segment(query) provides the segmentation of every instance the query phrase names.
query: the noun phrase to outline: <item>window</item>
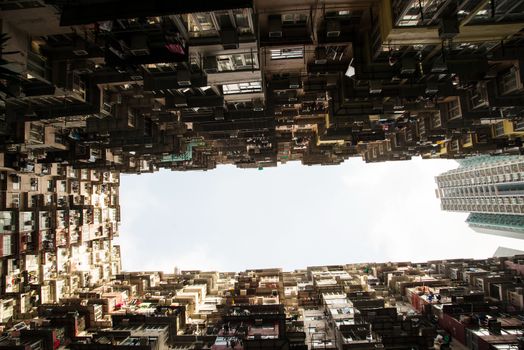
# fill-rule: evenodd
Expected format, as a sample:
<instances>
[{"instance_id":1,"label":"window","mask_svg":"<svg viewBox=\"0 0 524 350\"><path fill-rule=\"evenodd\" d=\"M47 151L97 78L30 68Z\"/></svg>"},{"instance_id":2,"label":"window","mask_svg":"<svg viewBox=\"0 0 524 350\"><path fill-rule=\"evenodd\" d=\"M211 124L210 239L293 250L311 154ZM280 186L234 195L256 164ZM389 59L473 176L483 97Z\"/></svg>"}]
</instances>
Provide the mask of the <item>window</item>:
<instances>
[{"instance_id":1,"label":"window","mask_svg":"<svg viewBox=\"0 0 524 350\"><path fill-rule=\"evenodd\" d=\"M338 11L334 11L326 12L325 17L326 18L332 18L343 17L347 17L351 16L351 12L348 10L340 10Z\"/></svg>"},{"instance_id":2,"label":"window","mask_svg":"<svg viewBox=\"0 0 524 350\"><path fill-rule=\"evenodd\" d=\"M301 25L306 24L308 17L306 14L292 13L294 14L288 14L282 15L282 24L285 25Z\"/></svg>"},{"instance_id":3,"label":"window","mask_svg":"<svg viewBox=\"0 0 524 350\"><path fill-rule=\"evenodd\" d=\"M253 26L251 16L251 9L237 9L235 10L217 11L213 13L217 21L221 28L226 28L235 27L239 35L246 35L253 34Z\"/></svg>"},{"instance_id":4,"label":"window","mask_svg":"<svg viewBox=\"0 0 524 350\"><path fill-rule=\"evenodd\" d=\"M461 137L461 141L463 145L468 144L473 142L472 134L468 134L470 133L466 134L463 134Z\"/></svg>"},{"instance_id":5,"label":"window","mask_svg":"<svg viewBox=\"0 0 524 350\"><path fill-rule=\"evenodd\" d=\"M250 53L233 54L227 55L220 55L216 57L217 63L217 67L219 72L230 71L235 71L256 69L260 68L258 65L257 54L256 52Z\"/></svg>"},{"instance_id":6,"label":"window","mask_svg":"<svg viewBox=\"0 0 524 350\"><path fill-rule=\"evenodd\" d=\"M11 206L14 208L18 208L20 204L20 194L18 193L13 193L15 194L11 194Z\"/></svg>"},{"instance_id":7,"label":"window","mask_svg":"<svg viewBox=\"0 0 524 350\"><path fill-rule=\"evenodd\" d=\"M190 31L204 31L216 29L215 25L211 16L211 14L205 13L198 13L191 15L190 26Z\"/></svg>"},{"instance_id":8,"label":"window","mask_svg":"<svg viewBox=\"0 0 524 350\"><path fill-rule=\"evenodd\" d=\"M402 19L399 24L399 26L416 26L418 23L419 16L417 15L405 15Z\"/></svg>"},{"instance_id":9,"label":"window","mask_svg":"<svg viewBox=\"0 0 524 350\"><path fill-rule=\"evenodd\" d=\"M473 106L473 108L477 108L487 106L488 104L488 97L487 93L486 84L482 82L479 82L473 92L471 97L471 101Z\"/></svg>"},{"instance_id":10,"label":"window","mask_svg":"<svg viewBox=\"0 0 524 350\"><path fill-rule=\"evenodd\" d=\"M502 122L500 122L495 125L495 136L501 136L505 134L504 127L504 123Z\"/></svg>"},{"instance_id":11,"label":"window","mask_svg":"<svg viewBox=\"0 0 524 350\"><path fill-rule=\"evenodd\" d=\"M442 126L441 122L440 113L439 114L438 112L434 114L432 118L433 126L434 128L438 128Z\"/></svg>"},{"instance_id":12,"label":"window","mask_svg":"<svg viewBox=\"0 0 524 350\"><path fill-rule=\"evenodd\" d=\"M30 133L29 142L33 144L43 144L45 135L44 130L44 126L39 124L31 123L30 126Z\"/></svg>"},{"instance_id":13,"label":"window","mask_svg":"<svg viewBox=\"0 0 524 350\"><path fill-rule=\"evenodd\" d=\"M447 112L448 120L450 120L461 117L460 104L458 100L459 99L457 99L450 101L447 105Z\"/></svg>"},{"instance_id":14,"label":"window","mask_svg":"<svg viewBox=\"0 0 524 350\"><path fill-rule=\"evenodd\" d=\"M251 20L250 17L251 15L245 10L234 10L234 16L236 25L238 30L240 34L251 34L253 33Z\"/></svg>"},{"instance_id":15,"label":"window","mask_svg":"<svg viewBox=\"0 0 524 350\"><path fill-rule=\"evenodd\" d=\"M518 77L518 73L515 68L516 67L512 67L512 68L501 76L499 82L499 86L502 94L507 94L519 89L520 88L519 83L517 77Z\"/></svg>"},{"instance_id":16,"label":"window","mask_svg":"<svg viewBox=\"0 0 524 350\"><path fill-rule=\"evenodd\" d=\"M519 119L519 120L515 122L515 131L524 131L524 119Z\"/></svg>"},{"instance_id":17,"label":"window","mask_svg":"<svg viewBox=\"0 0 524 350\"><path fill-rule=\"evenodd\" d=\"M262 91L261 82L257 81L253 82L228 84L226 84L222 85L224 95L234 94L249 93L261 92Z\"/></svg>"},{"instance_id":18,"label":"window","mask_svg":"<svg viewBox=\"0 0 524 350\"><path fill-rule=\"evenodd\" d=\"M402 0L393 2L393 7L395 11L395 21L398 26L414 26L418 25L421 18L420 13L420 8L418 3L407 3Z\"/></svg>"},{"instance_id":19,"label":"window","mask_svg":"<svg viewBox=\"0 0 524 350\"><path fill-rule=\"evenodd\" d=\"M189 32L192 37L203 37L218 36L218 24L213 14L209 13L197 13L193 14L189 14L187 23Z\"/></svg>"},{"instance_id":20,"label":"window","mask_svg":"<svg viewBox=\"0 0 524 350\"><path fill-rule=\"evenodd\" d=\"M130 109L128 113L127 123L129 127L135 127L135 123L136 119L135 113L133 113ZM99 153L100 150L95 149L91 151L92 157L97 153L97 150Z\"/></svg>"},{"instance_id":21,"label":"window","mask_svg":"<svg viewBox=\"0 0 524 350\"><path fill-rule=\"evenodd\" d=\"M73 92L77 94L82 100L85 100L86 94L85 87L85 83L81 78L79 74L74 73L73 76L73 84L72 88Z\"/></svg>"},{"instance_id":22,"label":"window","mask_svg":"<svg viewBox=\"0 0 524 350\"><path fill-rule=\"evenodd\" d=\"M3 256L6 256L11 255L11 235L4 235L2 236Z\"/></svg>"},{"instance_id":23,"label":"window","mask_svg":"<svg viewBox=\"0 0 524 350\"><path fill-rule=\"evenodd\" d=\"M32 76L40 77L45 79L49 79L49 75L50 71L47 60L45 57L40 54L40 46L37 42L33 41L31 43L31 49L27 53L27 69L28 73Z\"/></svg>"},{"instance_id":24,"label":"window","mask_svg":"<svg viewBox=\"0 0 524 350\"><path fill-rule=\"evenodd\" d=\"M296 47L294 48L276 49L272 49L271 52L271 58L272 60L285 59L290 59L303 58L303 48L301 47Z\"/></svg>"},{"instance_id":25,"label":"window","mask_svg":"<svg viewBox=\"0 0 524 350\"><path fill-rule=\"evenodd\" d=\"M31 178L30 181L30 185L31 191L38 191L38 178Z\"/></svg>"},{"instance_id":26,"label":"window","mask_svg":"<svg viewBox=\"0 0 524 350\"><path fill-rule=\"evenodd\" d=\"M460 146L459 141L460 140L456 139L451 142L451 150L454 152L458 152L460 150Z\"/></svg>"},{"instance_id":27,"label":"window","mask_svg":"<svg viewBox=\"0 0 524 350\"><path fill-rule=\"evenodd\" d=\"M20 190L20 186L21 178L18 176L13 176L12 179L12 186L13 190Z\"/></svg>"}]
</instances>

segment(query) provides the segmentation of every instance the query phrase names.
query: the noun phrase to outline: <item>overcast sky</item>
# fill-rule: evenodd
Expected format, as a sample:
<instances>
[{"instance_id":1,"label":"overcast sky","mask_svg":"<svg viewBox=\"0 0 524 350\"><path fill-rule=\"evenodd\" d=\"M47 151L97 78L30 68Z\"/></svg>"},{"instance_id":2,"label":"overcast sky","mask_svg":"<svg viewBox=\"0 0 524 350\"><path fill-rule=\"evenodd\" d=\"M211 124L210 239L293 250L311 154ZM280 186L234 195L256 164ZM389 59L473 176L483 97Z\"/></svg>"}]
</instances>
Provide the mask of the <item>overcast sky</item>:
<instances>
[{"instance_id":1,"label":"overcast sky","mask_svg":"<svg viewBox=\"0 0 524 350\"><path fill-rule=\"evenodd\" d=\"M215 170L204 172L173 172L164 170L153 174L133 175L122 175L120 188L122 221L119 242L122 248L124 270L161 270L172 272L174 268L231 271L240 271L249 268L280 267L289 270L315 265L338 264L358 262L413 261L463 257L482 258L491 257L499 245L524 250L524 241L473 232L464 222L468 213L454 213L441 211L439 201L436 197L434 176L458 166L455 161L414 159L410 161L367 164L355 157L339 166L303 166L299 163L288 163L277 168L253 169L238 169L232 166L220 166Z\"/></svg>"}]
</instances>

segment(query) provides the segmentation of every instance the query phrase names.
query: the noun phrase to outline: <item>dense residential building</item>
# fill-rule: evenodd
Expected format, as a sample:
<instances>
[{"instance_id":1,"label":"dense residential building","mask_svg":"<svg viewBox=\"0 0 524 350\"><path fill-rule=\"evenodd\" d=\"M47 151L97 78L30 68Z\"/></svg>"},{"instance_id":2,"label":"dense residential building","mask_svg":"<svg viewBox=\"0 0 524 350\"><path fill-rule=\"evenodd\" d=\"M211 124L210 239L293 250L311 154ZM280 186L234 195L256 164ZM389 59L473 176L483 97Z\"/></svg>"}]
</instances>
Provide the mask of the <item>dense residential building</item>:
<instances>
[{"instance_id":1,"label":"dense residential building","mask_svg":"<svg viewBox=\"0 0 524 350\"><path fill-rule=\"evenodd\" d=\"M109 280L100 280L85 287L81 286L53 302L49 300L20 313L17 307L18 302L3 295L0 325L4 333L0 341L0 349L166 349L171 348L198 349L427 349L465 348L474 349L518 349L522 345L523 329L522 312L524 308L522 274L524 270L523 255L480 260L462 259L432 261L421 263L382 263L315 266L289 272L278 269L253 269L238 273L194 270L173 273L157 272L126 272L117 274Z\"/></svg>"},{"instance_id":2,"label":"dense residential building","mask_svg":"<svg viewBox=\"0 0 524 350\"><path fill-rule=\"evenodd\" d=\"M501 235L516 238L524 238L524 156L514 156L495 157L485 156L472 157L458 160L460 166L456 169L451 170L436 177L436 181L438 186L437 195L441 200L441 206L443 210L450 211L471 212L467 220L470 227L479 232Z\"/></svg>"},{"instance_id":3,"label":"dense residential building","mask_svg":"<svg viewBox=\"0 0 524 350\"><path fill-rule=\"evenodd\" d=\"M88 1L34 1L10 0L0 3L1 30L6 36L2 67L19 75L3 74L0 111L2 155L43 163L66 163L74 167L137 173L154 171L161 167L177 170L212 169L218 164L262 168L297 159L304 164L338 164L352 156L362 156L366 162L410 159L413 155L428 158L458 158L478 154L520 154L522 146L524 97L521 70L524 55L522 32L524 25L523 4L518 0L511 0L495 3L473 0L420 3L409 1L374 0L284 1L256 0L194 1L189 4L163 4L130 0L123 11L118 0Z\"/></svg>"},{"instance_id":4,"label":"dense residential building","mask_svg":"<svg viewBox=\"0 0 524 350\"><path fill-rule=\"evenodd\" d=\"M222 164L261 169L290 161L324 165L339 164L349 157L360 156L367 162L428 158L460 158L481 154L498 155L479 171L489 182L466 185L461 171L442 177L441 197L445 208L471 211L470 226L519 231L524 206L519 188L522 160L513 156L522 153L524 94L522 70L524 59L524 4L519 0L492 1L290 0L153 1L133 0L5 0L0 2L0 261L0 349L164 349L170 346L187 349L380 349L425 349L449 345L437 332L449 335L473 349L511 349L522 345L522 258L387 264L320 266L286 273L279 269L250 270L240 273L186 271L179 273L121 272L120 248L114 244L120 218L118 187L121 173L143 173L165 168L175 170L208 170ZM477 161L465 159L464 170Z\"/></svg>"},{"instance_id":5,"label":"dense residential building","mask_svg":"<svg viewBox=\"0 0 524 350\"><path fill-rule=\"evenodd\" d=\"M51 165L41 164L33 164L20 160L16 166L7 161L8 167L0 170L1 197L0 210L0 247L1 271L0 294L11 297L16 306L16 314L23 315L30 312L31 308L41 303L57 302L72 291L108 280L121 270L119 247L112 244L113 238L118 235L119 210L118 197L119 173L86 169L75 169L55 163ZM12 170L11 165L20 171Z\"/></svg>"}]
</instances>

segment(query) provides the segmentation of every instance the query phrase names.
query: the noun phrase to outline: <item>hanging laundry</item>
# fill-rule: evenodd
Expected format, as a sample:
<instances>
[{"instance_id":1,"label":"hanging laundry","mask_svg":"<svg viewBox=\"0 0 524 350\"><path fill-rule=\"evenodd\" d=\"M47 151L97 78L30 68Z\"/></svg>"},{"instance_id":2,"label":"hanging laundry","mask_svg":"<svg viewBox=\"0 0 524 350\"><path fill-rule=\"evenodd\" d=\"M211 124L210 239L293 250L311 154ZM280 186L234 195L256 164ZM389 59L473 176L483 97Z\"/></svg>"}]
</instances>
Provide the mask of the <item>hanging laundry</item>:
<instances>
[{"instance_id":1,"label":"hanging laundry","mask_svg":"<svg viewBox=\"0 0 524 350\"><path fill-rule=\"evenodd\" d=\"M185 51L181 44L166 44L165 46L167 50L171 52L176 54L183 55L185 54Z\"/></svg>"}]
</instances>

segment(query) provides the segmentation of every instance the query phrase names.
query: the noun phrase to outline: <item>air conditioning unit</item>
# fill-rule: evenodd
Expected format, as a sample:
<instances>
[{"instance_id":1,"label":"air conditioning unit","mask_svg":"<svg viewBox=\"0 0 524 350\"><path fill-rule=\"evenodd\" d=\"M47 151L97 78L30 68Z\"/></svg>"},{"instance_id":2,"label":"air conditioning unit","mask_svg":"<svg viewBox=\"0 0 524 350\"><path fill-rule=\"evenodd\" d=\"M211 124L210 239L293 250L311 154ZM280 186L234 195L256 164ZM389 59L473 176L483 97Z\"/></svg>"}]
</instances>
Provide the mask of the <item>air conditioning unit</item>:
<instances>
[{"instance_id":1,"label":"air conditioning unit","mask_svg":"<svg viewBox=\"0 0 524 350\"><path fill-rule=\"evenodd\" d=\"M458 33L459 35L459 24L458 19L454 18L443 18L445 19L441 19L438 30L439 38L442 39L450 39L454 38Z\"/></svg>"},{"instance_id":2,"label":"air conditioning unit","mask_svg":"<svg viewBox=\"0 0 524 350\"><path fill-rule=\"evenodd\" d=\"M84 56L88 55L88 52L86 50L80 49L76 49L78 50L73 50L74 55L79 56Z\"/></svg>"},{"instance_id":3,"label":"air conditioning unit","mask_svg":"<svg viewBox=\"0 0 524 350\"><path fill-rule=\"evenodd\" d=\"M447 71L448 69L447 65L444 61L443 57L441 56L437 58L434 60L431 70L432 73L442 73Z\"/></svg>"},{"instance_id":4,"label":"air conditioning unit","mask_svg":"<svg viewBox=\"0 0 524 350\"><path fill-rule=\"evenodd\" d=\"M479 82L474 90L474 92L471 98L471 100L473 108L477 108L485 106L488 106L488 98L487 91L485 83L481 82Z\"/></svg>"},{"instance_id":5,"label":"air conditioning unit","mask_svg":"<svg viewBox=\"0 0 524 350\"><path fill-rule=\"evenodd\" d=\"M331 38L335 38L340 36L341 30L341 26L339 21L331 19L332 20L327 20L326 25L326 37Z\"/></svg>"},{"instance_id":6,"label":"air conditioning unit","mask_svg":"<svg viewBox=\"0 0 524 350\"><path fill-rule=\"evenodd\" d=\"M129 51L135 56L145 56L149 55L149 49L134 49Z\"/></svg>"},{"instance_id":7,"label":"air conditioning unit","mask_svg":"<svg viewBox=\"0 0 524 350\"><path fill-rule=\"evenodd\" d=\"M87 74L89 74L93 72L91 69L87 68L77 68L79 69L75 69L74 72L80 75Z\"/></svg>"},{"instance_id":8,"label":"air conditioning unit","mask_svg":"<svg viewBox=\"0 0 524 350\"><path fill-rule=\"evenodd\" d=\"M289 88L292 89L296 89L300 88L300 78L297 76L293 76L289 77Z\"/></svg>"},{"instance_id":9,"label":"air conditioning unit","mask_svg":"<svg viewBox=\"0 0 524 350\"><path fill-rule=\"evenodd\" d=\"M223 121L225 119L224 116L224 110L221 108L216 108L218 109L214 109L214 119L217 121Z\"/></svg>"},{"instance_id":10,"label":"air conditioning unit","mask_svg":"<svg viewBox=\"0 0 524 350\"><path fill-rule=\"evenodd\" d=\"M372 94L380 94L382 91L382 86L380 81L375 81L371 80L370 82L369 80L369 93Z\"/></svg>"},{"instance_id":11,"label":"air conditioning unit","mask_svg":"<svg viewBox=\"0 0 524 350\"><path fill-rule=\"evenodd\" d=\"M411 57L405 57L407 58L403 58L401 62L402 67L401 70L401 74L414 74L416 70L416 63L415 58Z\"/></svg>"},{"instance_id":12,"label":"air conditioning unit","mask_svg":"<svg viewBox=\"0 0 524 350\"><path fill-rule=\"evenodd\" d=\"M136 35L131 38L130 51L134 56L142 56L149 55L149 49L147 43L148 39L147 35Z\"/></svg>"},{"instance_id":13,"label":"air conditioning unit","mask_svg":"<svg viewBox=\"0 0 524 350\"><path fill-rule=\"evenodd\" d=\"M259 112L264 110L264 104L262 100L260 99L254 99L253 102L253 111Z\"/></svg>"},{"instance_id":14,"label":"air conditioning unit","mask_svg":"<svg viewBox=\"0 0 524 350\"><path fill-rule=\"evenodd\" d=\"M325 64L327 63L327 59L326 50L324 47L317 47L315 50L315 64Z\"/></svg>"},{"instance_id":15,"label":"air conditioning unit","mask_svg":"<svg viewBox=\"0 0 524 350\"><path fill-rule=\"evenodd\" d=\"M296 91L288 91L286 94L286 96L288 100L288 102L296 102L297 100L297 96Z\"/></svg>"},{"instance_id":16,"label":"air conditioning unit","mask_svg":"<svg viewBox=\"0 0 524 350\"><path fill-rule=\"evenodd\" d=\"M238 34L235 28L223 28L220 33L222 44L224 50L234 49L238 49L239 47L239 41Z\"/></svg>"},{"instance_id":17,"label":"air conditioning unit","mask_svg":"<svg viewBox=\"0 0 524 350\"><path fill-rule=\"evenodd\" d=\"M430 95L434 95L438 93L438 84L435 82L428 82L425 91L426 94Z\"/></svg>"},{"instance_id":18,"label":"air conditioning unit","mask_svg":"<svg viewBox=\"0 0 524 350\"><path fill-rule=\"evenodd\" d=\"M268 27L269 37L272 38L281 38L282 36L282 23L281 16L279 15L272 15L268 16Z\"/></svg>"},{"instance_id":19,"label":"air conditioning unit","mask_svg":"<svg viewBox=\"0 0 524 350\"><path fill-rule=\"evenodd\" d=\"M174 100L174 103L175 107L186 107L188 106L186 97L184 96L179 95L175 95L173 96Z\"/></svg>"},{"instance_id":20,"label":"air conditioning unit","mask_svg":"<svg viewBox=\"0 0 524 350\"><path fill-rule=\"evenodd\" d=\"M209 74L212 73L217 73L218 71L218 63L216 59L217 58L213 56L211 57L204 57L203 62L204 67L204 71Z\"/></svg>"},{"instance_id":21,"label":"air conditioning unit","mask_svg":"<svg viewBox=\"0 0 524 350\"><path fill-rule=\"evenodd\" d=\"M179 69L181 70L177 70L176 74L177 80L178 85L184 87L191 86L191 75L189 71L185 69Z\"/></svg>"},{"instance_id":22,"label":"air conditioning unit","mask_svg":"<svg viewBox=\"0 0 524 350\"><path fill-rule=\"evenodd\" d=\"M522 88L522 84L520 78L519 70L513 65L509 70L502 75L500 79L500 89L503 94L506 94L518 90Z\"/></svg>"}]
</instances>

